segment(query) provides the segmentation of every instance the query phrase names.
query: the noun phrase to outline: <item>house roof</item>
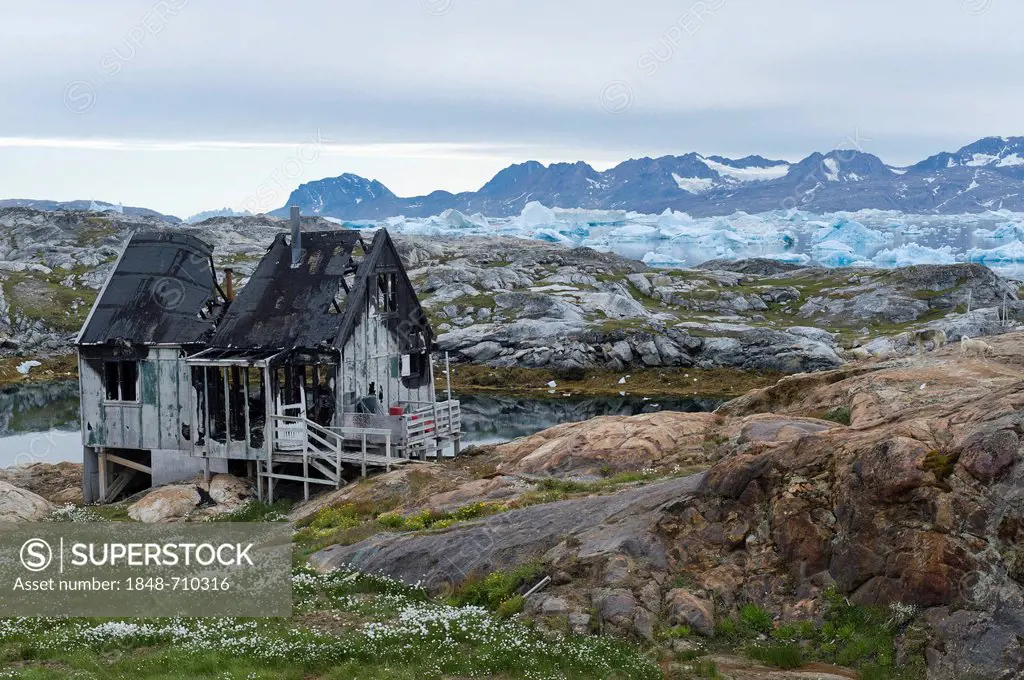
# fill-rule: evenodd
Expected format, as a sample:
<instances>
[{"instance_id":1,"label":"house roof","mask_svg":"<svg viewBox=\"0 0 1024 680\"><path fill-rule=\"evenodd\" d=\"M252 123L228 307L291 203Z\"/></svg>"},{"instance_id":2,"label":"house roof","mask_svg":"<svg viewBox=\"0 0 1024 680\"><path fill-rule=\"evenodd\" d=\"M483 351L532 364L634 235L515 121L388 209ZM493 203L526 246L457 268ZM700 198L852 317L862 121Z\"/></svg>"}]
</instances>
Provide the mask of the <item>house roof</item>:
<instances>
[{"instance_id":1,"label":"house roof","mask_svg":"<svg viewBox=\"0 0 1024 680\"><path fill-rule=\"evenodd\" d=\"M345 273L352 260L353 249L359 241L359 232L346 230L302 233L302 258L299 267L291 267L291 247L285 234L279 234L249 280L229 307L210 343L211 347L261 349L315 348L330 343L337 337L343 315L329 313L332 302L341 291Z\"/></svg>"},{"instance_id":2,"label":"house roof","mask_svg":"<svg viewBox=\"0 0 1024 680\"><path fill-rule=\"evenodd\" d=\"M230 305L208 346L216 348L266 350L314 349L324 347L343 348L368 307L368 298L377 294L377 272L390 271L396 274L396 311L385 317L385 324L398 337L400 349L407 352L433 348L433 337L429 324L387 231L378 231L364 256L355 262L352 254L360 239L360 232L347 230L302 233L302 259L299 267L291 267L291 248L287 234L279 234L249 281ZM330 313L332 303L345 290L341 313ZM343 285L346 274L353 275L347 291Z\"/></svg>"},{"instance_id":3,"label":"house roof","mask_svg":"<svg viewBox=\"0 0 1024 680\"><path fill-rule=\"evenodd\" d=\"M213 320L202 319L200 314L213 297L216 286L210 246L198 238L176 232L139 232L132 236L92 309L78 338L79 345L125 341L134 344L188 344L198 342L213 330Z\"/></svg>"}]
</instances>

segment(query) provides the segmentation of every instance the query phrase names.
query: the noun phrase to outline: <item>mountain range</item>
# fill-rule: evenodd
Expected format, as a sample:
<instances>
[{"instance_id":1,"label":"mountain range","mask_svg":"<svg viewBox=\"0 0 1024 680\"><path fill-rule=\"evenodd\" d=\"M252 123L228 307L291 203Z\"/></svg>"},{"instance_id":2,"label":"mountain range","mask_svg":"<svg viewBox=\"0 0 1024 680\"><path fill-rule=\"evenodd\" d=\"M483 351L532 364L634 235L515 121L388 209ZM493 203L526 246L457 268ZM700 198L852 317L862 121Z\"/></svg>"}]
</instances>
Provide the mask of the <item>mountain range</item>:
<instances>
[{"instance_id":1,"label":"mountain range","mask_svg":"<svg viewBox=\"0 0 1024 680\"><path fill-rule=\"evenodd\" d=\"M796 163L753 156L737 159L696 154L631 159L601 173L585 162L544 164L534 161L512 165L502 170L476 192L453 193L438 190L424 196L400 198L380 182L349 174L302 184L289 196L288 205L299 205L305 213L351 220L374 219L403 215L410 217L434 216L449 208L496 217L517 215L529 201L537 201L549 207L628 210L655 214L671 208L697 216L727 215L739 211L754 213L793 208L816 212L877 208L922 214L959 214L1005 209L1024 212L1024 137L987 137L953 152L942 152L908 167L894 167L863 151L841 150L813 154ZM285 215L287 205L272 214Z\"/></svg>"},{"instance_id":2,"label":"mountain range","mask_svg":"<svg viewBox=\"0 0 1024 680\"><path fill-rule=\"evenodd\" d=\"M906 168L888 165L875 155L852 149L815 153L795 163L755 155L737 159L693 153L627 160L602 172L584 162L543 164L534 160L508 166L476 191L455 193L439 190L423 196L401 198L378 181L347 173L302 184L290 194L287 204L270 214L285 217L288 206L298 205L305 214L348 220L372 220L396 216L427 217L454 208L465 214L479 213L496 218L517 215L532 200L549 207L628 210L651 214L673 209L699 217L795 209L819 213L868 209L896 210L916 214L961 214L1003 209L1024 212L1024 137L985 137L954 152L941 152ZM64 202L28 199L0 199L0 207L27 207L43 210L111 210L129 215L152 216L177 224L183 220L148 209L85 200ZM214 215L242 215L228 208L196 214L185 221L195 222Z\"/></svg>"}]
</instances>

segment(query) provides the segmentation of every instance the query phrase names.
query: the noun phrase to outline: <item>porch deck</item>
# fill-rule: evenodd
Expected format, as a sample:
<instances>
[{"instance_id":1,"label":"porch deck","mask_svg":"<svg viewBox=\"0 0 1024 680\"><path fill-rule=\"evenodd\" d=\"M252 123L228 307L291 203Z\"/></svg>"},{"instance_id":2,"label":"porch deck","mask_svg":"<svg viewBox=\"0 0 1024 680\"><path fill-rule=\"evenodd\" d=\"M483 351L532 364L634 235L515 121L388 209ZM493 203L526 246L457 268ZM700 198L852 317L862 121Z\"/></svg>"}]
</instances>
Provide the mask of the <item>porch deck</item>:
<instances>
[{"instance_id":1,"label":"porch deck","mask_svg":"<svg viewBox=\"0 0 1024 680\"><path fill-rule=\"evenodd\" d=\"M359 466L362 476L366 477L370 468L383 468L389 472L393 466L424 460L431 454L441 461L444 446L452 442L458 455L461 429L459 402L451 401L423 405L418 409L400 415L350 414L353 427L324 427L302 416L272 416L271 439L266 458L257 461L258 495L263 498L263 482L266 481L268 499L273 502L275 480L298 481L304 484L304 498L309 499L311 484L340 487L346 483L342 477L343 465ZM302 465L302 475L277 472L275 468L285 464Z\"/></svg>"}]
</instances>

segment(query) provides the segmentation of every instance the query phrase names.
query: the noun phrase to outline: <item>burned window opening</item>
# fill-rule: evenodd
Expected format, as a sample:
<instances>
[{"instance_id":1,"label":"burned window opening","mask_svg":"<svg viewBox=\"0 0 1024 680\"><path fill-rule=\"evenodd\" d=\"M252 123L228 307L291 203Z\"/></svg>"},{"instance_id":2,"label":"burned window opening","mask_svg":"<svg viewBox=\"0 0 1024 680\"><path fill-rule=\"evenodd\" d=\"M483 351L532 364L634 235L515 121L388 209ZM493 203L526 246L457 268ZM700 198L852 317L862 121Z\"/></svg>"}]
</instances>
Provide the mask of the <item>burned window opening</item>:
<instances>
[{"instance_id":1,"label":"burned window opening","mask_svg":"<svg viewBox=\"0 0 1024 680\"><path fill-rule=\"evenodd\" d=\"M134 361L105 361L104 366L104 384L107 401L138 402L138 363Z\"/></svg>"},{"instance_id":2,"label":"burned window opening","mask_svg":"<svg viewBox=\"0 0 1024 680\"><path fill-rule=\"evenodd\" d=\"M401 380L403 386L409 389L416 389L430 383L430 355L425 352L403 355L403 374ZM406 357L408 359L407 367L406 365ZM406 373L406 367L409 369Z\"/></svg>"},{"instance_id":3,"label":"burned window opening","mask_svg":"<svg viewBox=\"0 0 1024 680\"><path fill-rule=\"evenodd\" d=\"M377 287L376 306L379 314L384 314L397 313L397 278L395 272L382 272L377 275Z\"/></svg>"},{"instance_id":4,"label":"burned window opening","mask_svg":"<svg viewBox=\"0 0 1024 680\"><path fill-rule=\"evenodd\" d=\"M317 365L313 367L313 397L311 401L312 406L310 415L312 420L323 427L330 427L334 418L336 397L334 390L337 372L337 367L332 365Z\"/></svg>"},{"instance_id":5,"label":"burned window opening","mask_svg":"<svg viewBox=\"0 0 1024 680\"><path fill-rule=\"evenodd\" d=\"M338 291L328 307L328 314L343 314L349 291L349 288L344 279L341 279Z\"/></svg>"}]
</instances>

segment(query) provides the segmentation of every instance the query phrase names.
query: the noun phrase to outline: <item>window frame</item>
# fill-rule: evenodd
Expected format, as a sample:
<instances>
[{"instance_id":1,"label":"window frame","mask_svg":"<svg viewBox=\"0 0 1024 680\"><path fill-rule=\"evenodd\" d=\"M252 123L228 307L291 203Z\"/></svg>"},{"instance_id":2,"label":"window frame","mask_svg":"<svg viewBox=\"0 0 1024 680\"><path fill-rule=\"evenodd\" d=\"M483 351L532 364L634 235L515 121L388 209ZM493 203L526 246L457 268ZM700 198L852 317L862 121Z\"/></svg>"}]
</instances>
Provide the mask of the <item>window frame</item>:
<instances>
[{"instance_id":1,"label":"window frame","mask_svg":"<svg viewBox=\"0 0 1024 680\"><path fill-rule=\"evenodd\" d=\"M140 394L140 362L136 360L120 359L104 359L102 376L104 404L138 405L141 403ZM134 367L134 398L126 400L124 388L125 385L123 367L130 364ZM117 384L117 398L110 398L111 392L109 382L110 377L109 370L111 366L116 366Z\"/></svg>"},{"instance_id":2,"label":"window frame","mask_svg":"<svg viewBox=\"0 0 1024 680\"><path fill-rule=\"evenodd\" d=\"M397 270L387 269L377 271L376 300L377 313L382 316L397 315L398 311L398 274Z\"/></svg>"}]
</instances>

